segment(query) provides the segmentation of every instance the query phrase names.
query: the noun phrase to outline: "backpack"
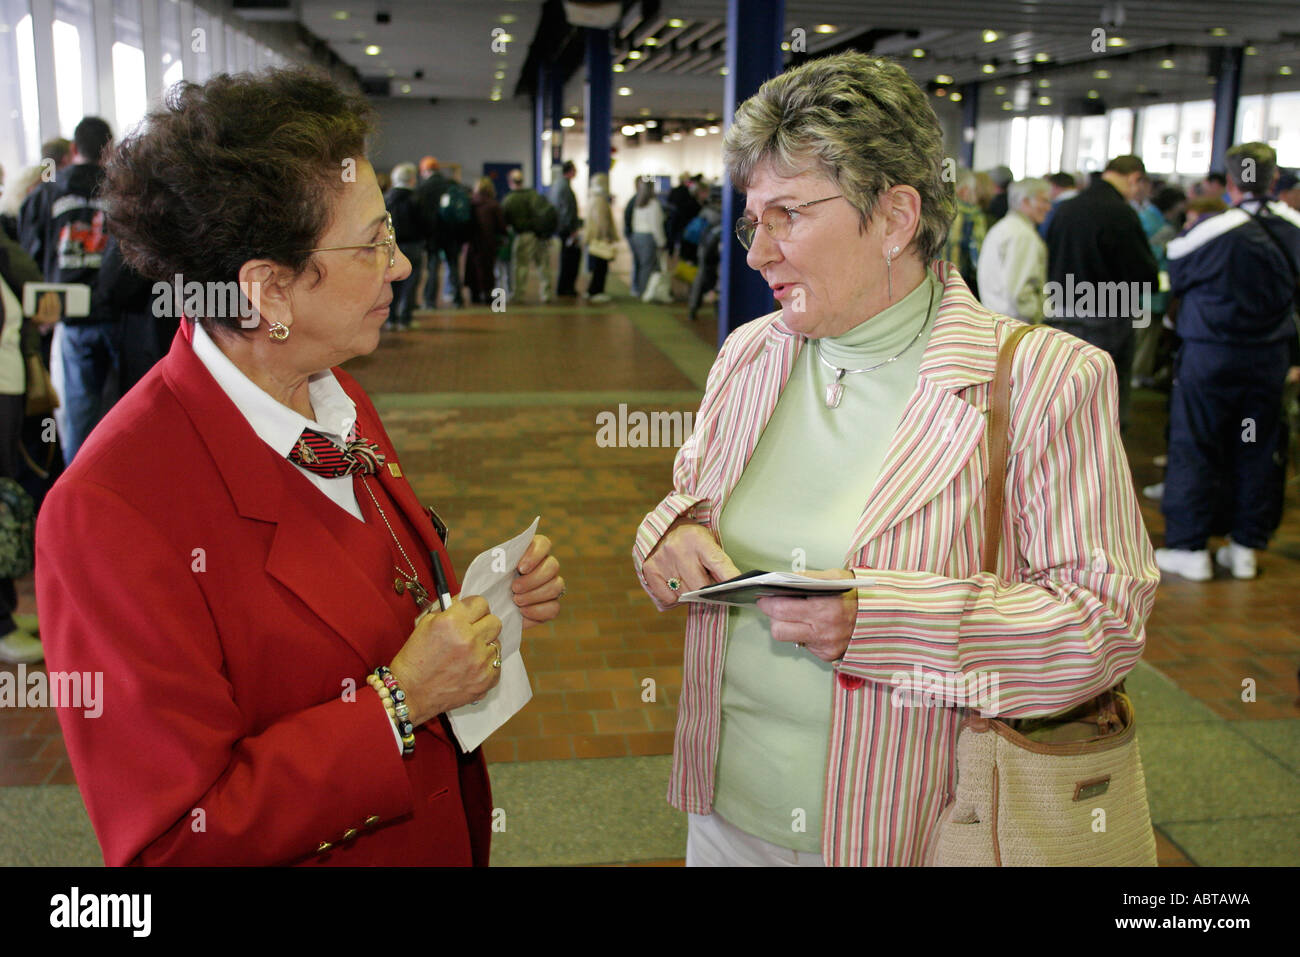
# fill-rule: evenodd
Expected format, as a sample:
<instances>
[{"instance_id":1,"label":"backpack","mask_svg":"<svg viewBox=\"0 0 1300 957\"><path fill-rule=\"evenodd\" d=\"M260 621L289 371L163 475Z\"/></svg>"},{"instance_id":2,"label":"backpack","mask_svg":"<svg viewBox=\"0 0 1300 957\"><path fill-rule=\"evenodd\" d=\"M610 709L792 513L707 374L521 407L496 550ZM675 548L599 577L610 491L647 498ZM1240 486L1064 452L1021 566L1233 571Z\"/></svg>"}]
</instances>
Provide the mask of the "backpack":
<instances>
[{"instance_id":1,"label":"backpack","mask_svg":"<svg viewBox=\"0 0 1300 957\"><path fill-rule=\"evenodd\" d=\"M558 225L558 211L547 198L536 192L532 201L533 206L532 211L533 215L534 231L538 238L547 239L555 235Z\"/></svg>"},{"instance_id":2,"label":"backpack","mask_svg":"<svg viewBox=\"0 0 1300 957\"><path fill-rule=\"evenodd\" d=\"M702 216L695 216L686 227L682 235L682 239L686 242L695 245L699 245L708 224L706 219Z\"/></svg>"},{"instance_id":3,"label":"backpack","mask_svg":"<svg viewBox=\"0 0 1300 957\"><path fill-rule=\"evenodd\" d=\"M0 577L11 579L21 577L32 570L34 563L35 506L31 497L16 480L7 478L0 478Z\"/></svg>"},{"instance_id":4,"label":"backpack","mask_svg":"<svg viewBox=\"0 0 1300 957\"><path fill-rule=\"evenodd\" d=\"M447 186L439 201L439 214L440 222L456 230L469 224L472 212L469 193L461 184L453 182Z\"/></svg>"}]
</instances>

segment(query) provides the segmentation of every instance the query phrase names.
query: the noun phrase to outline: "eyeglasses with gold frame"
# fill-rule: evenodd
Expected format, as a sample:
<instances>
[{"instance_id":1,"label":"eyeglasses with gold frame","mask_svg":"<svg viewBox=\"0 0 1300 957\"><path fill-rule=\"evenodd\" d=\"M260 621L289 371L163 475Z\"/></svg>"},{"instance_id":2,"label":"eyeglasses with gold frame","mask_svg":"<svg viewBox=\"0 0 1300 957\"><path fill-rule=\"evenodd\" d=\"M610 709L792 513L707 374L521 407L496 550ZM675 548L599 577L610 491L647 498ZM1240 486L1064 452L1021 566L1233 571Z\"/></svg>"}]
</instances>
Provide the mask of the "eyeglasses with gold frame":
<instances>
[{"instance_id":1,"label":"eyeglasses with gold frame","mask_svg":"<svg viewBox=\"0 0 1300 957\"><path fill-rule=\"evenodd\" d=\"M743 247L747 250L751 248L755 232L761 226L767 229L770 237L778 241L788 238L800 210L841 197L841 194L804 203L791 207L770 206L761 213L758 223L743 216L735 224L736 236Z\"/></svg>"},{"instance_id":2,"label":"eyeglasses with gold frame","mask_svg":"<svg viewBox=\"0 0 1300 957\"><path fill-rule=\"evenodd\" d=\"M388 246L388 269L395 268L396 251L397 247L391 213L387 213L385 219L385 224L387 235L386 239L376 243L347 245L328 247L320 247L304 251L312 253L326 251L361 249L372 249L384 246Z\"/></svg>"}]
</instances>

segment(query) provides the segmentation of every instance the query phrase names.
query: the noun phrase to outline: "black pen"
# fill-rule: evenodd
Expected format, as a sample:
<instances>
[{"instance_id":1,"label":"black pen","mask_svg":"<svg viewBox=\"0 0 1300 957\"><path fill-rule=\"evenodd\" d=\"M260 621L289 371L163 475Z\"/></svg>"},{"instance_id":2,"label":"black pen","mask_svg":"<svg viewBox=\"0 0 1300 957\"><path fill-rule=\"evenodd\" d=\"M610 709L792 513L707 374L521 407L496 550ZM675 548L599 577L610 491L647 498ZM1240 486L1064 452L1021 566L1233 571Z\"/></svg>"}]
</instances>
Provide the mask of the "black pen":
<instances>
[{"instance_id":1,"label":"black pen","mask_svg":"<svg viewBox=\"0 0 1300 957\"><path fill-rule=\"evenodd\" d=\"M439 606L442 611L446 611L451 607L452 601L447 580L439 552L435 550L430 550L433 569L435 589L437 594Z\"/></svg>"}]
</instances>

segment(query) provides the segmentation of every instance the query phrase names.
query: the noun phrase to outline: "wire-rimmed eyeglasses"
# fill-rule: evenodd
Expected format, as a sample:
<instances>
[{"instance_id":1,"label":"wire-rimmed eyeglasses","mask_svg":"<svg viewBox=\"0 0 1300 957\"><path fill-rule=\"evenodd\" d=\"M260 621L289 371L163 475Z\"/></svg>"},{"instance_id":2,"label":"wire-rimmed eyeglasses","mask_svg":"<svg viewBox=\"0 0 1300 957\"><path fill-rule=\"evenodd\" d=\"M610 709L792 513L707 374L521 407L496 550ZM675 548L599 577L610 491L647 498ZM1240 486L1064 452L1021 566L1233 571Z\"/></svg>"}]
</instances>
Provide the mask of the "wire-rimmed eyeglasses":
<instances>
[{"instance_id":1,"label":"wire-rimmed eyeglasses","mask_svg":"<svg viewBox=\"0 0 1300 957\"><path fill-rule=\"evenodd\" d=\"M838 198L842 198L842 193L837 195L804 203L791 207L772 206L764 209L758 222L742 216L735 224L736 236L743 247L747 250L751 248L755 233L760 225L767 229L770 238L780 241L788 238L795 220L802 209Z\"/></svg>"},{"instance_id":2,"label":"wire-rimmed eyeglasses","mask_svg":"<svg viewBox=\"0 0 1300 957\"><path fill-rule=\"evenodd\" d=\"M392 269L395 265L396 251L397 247L391 213L387 213L385 220L387 238L377 243L346 245L330 247L320 247L304 251L313 253L315 252L356 249L372 249L384 246L388 246L388 268Z\"/></svg>"}]
</instances>

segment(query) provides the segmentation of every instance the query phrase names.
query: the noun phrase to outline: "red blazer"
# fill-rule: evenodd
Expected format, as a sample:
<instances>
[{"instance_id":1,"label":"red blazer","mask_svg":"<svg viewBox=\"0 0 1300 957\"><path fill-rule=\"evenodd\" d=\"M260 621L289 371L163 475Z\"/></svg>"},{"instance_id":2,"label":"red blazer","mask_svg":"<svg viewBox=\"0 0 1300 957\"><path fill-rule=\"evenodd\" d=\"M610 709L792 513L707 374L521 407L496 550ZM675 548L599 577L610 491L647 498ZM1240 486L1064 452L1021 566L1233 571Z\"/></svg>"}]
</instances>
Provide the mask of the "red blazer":
<instances>
[{"instance_id":1,"label":"red blazer","mask_svg":"<svg viewBox=\"0 0 1300 957\"><path fill-rule=\"evenodd\" d=\"M48 668L56 671L103 672L102 715L88 718L80 708L59 708L67 749L107 864L487 864L492 800L481 751L462 756L440 719L419 729L414 757L401 757L388 717L364 676L397 653L410 632L415 607L408 596L395 596L389 579L363 570L358 550L344 548L328 523L349 518L261 440L192 351L190 325L184 321L168 355L103 419L45 500L37 523L37 587ZM430 550L447 552L407 481L383 466L379 480ZM398 458L370 400L348 374L333 372L357 406L359 433L380 445L390 465Z\"/></svg>"}]
</instances>

